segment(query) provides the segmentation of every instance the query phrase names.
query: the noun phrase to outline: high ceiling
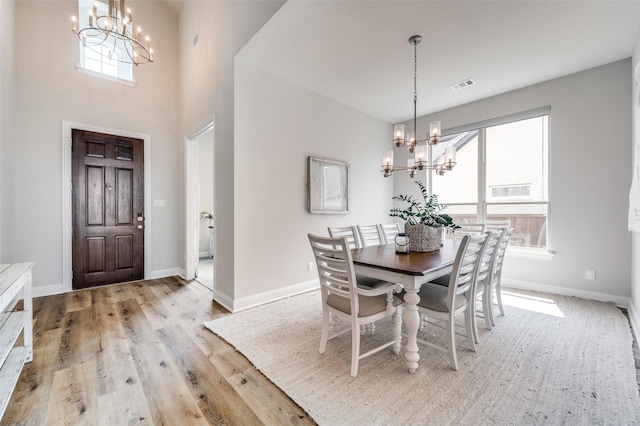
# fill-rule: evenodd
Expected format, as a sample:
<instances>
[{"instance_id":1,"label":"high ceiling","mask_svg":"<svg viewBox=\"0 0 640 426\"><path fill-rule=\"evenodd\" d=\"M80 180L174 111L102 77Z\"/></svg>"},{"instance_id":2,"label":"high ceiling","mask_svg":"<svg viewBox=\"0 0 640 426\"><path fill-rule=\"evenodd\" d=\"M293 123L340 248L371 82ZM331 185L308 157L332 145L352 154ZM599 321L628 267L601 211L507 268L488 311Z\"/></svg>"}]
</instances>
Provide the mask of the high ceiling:
<instances>
[{"instance_id":1,"label":"high ceiling","mask_svg":"<svg viewBox=\"0 0 640 426\"><path fill-rule=\"evenodd\" d=\"M390 123L413 118L413 48L408 42L410 35L419 34L424 38L418 46L418 116L424 115L626 58L632 55L640 22L640 1L343 1L289 0L237 56L239 60ZM471 78L477 84L454 92L449 85Z\"/></svg>"}]
</instances>

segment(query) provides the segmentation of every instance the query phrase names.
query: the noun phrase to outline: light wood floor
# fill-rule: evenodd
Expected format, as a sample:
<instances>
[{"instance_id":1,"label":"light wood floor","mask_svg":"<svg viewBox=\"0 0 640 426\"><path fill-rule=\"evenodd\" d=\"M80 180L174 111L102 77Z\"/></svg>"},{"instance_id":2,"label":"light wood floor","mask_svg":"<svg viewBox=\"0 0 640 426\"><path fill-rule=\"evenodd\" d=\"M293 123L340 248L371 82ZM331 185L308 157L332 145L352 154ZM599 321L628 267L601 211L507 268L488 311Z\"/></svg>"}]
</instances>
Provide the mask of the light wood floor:
<instances>
[{"instance_id":1,"label":"light wood floor","mask_svg":"<svg viewBox=\"0 0 640 426\"><path fill-rule=\"evenodd\" d=\"M196 282L186 282L176 277L123 284L34 299L34 361L26 364L1 425L71 425L86 424L125 425L131 424L172 425L212 424L217 425L261 425L314 424L307 414L252 366L244 357L202 325L203 321L226 315L228 311L212 301L212 292Z\"/></svg>"}]
</instances>

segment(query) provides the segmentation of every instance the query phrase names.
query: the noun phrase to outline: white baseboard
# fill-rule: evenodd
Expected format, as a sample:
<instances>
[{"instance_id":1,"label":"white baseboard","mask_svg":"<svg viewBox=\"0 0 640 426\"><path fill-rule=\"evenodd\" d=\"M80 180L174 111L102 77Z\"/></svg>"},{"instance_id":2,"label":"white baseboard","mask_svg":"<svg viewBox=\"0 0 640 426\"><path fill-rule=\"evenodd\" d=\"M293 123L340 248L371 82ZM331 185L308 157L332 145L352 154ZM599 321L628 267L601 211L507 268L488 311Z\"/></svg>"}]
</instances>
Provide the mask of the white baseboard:
<instances>
[{"instance_id":1,"label":"white baseboard","mask_svg":"<svg viewBox=\"0 0 640 426\"><path fill-rule=\"evenodd\" d=\"M289 297L319 288L319 279L313 280L296 284L275 290L261 293L247 297L230 301L229 305L233 308L231 310L227 305L223 305L232 312L236 312L260 305ZM218 302L218 293L214 291L215 294L214 299Z\"/></svg>"},{"instance_id":2,"label":"white baseboard","mask_svg":"<svg viewBox=\"0 0 640 426\"><path fill-rule=\"evenodd\" d=\"M173 268L169 269L153 271L152 271L150 276L145 279L155 279L168 277L177 275L184 279L186 275L184 269L180 268Z\"/></svg>"},{"instance_id":3,"label":"white baseboard","mask_svg":"<svg viewBox=\"0 0 640 426\"><path fill-rule=\"evenodd\" d=\"M503 278L502 283L504 287L549 293L567 296L572 296L590 300L605 302L612 302L617 306L629 309L630 307L631 301L630 297L619 296L605 293L595 292L571 288L557 286L526 281Z\"/></svg>"},{"instance_id":4,"label":"white baseboard","mask_svg":"<svg viewBox=\"0 0 640 426\"><path fill-rule=\"evenodd\" d=\"M32 297L40 297L54 295L64 293L64 285L62 283L58 284L45 286L32 286Z\"/></svg>"},{"instance_id":5,"label":"white baseboard","mask_svg":"<svg viewBox=\"0 0 640 426\"><path fill-rule=\"evenodd\" d=\"M213 300L218 303L226 309L231 312L233 312L233 298L228 296L229 295L225 294L218 290L214 287L214 291Z\"/></svg>"},{"instance_id":6,"label":"white baseboard","mask_svg":"<svg viewBox=\"0 0 640 426\"><path fill-rule=\"evenodd\" d=\"M632 330L635 338L637 342L640 342L640 314L634 305L633 300L631 300L630 306L628 310L630 322L631 322Z\"/></svg>"},{"instance_id":7,"label":"white baseboard","mask_svg":"<svg viewBox=\"0 0 640 426\"><path fill-rule=\"evenodd\" d=\"M64 285L62 283L58 284L45 286L38 286L34 285L32 288L33 297L40 297L54 295L58 294L65 293ZM178 275L184 279L185 274L184 270L180 268L173 268L169 269L154 271L152 272L150 277L145 279L155 279Z\"/></svg>"}]
</instances>

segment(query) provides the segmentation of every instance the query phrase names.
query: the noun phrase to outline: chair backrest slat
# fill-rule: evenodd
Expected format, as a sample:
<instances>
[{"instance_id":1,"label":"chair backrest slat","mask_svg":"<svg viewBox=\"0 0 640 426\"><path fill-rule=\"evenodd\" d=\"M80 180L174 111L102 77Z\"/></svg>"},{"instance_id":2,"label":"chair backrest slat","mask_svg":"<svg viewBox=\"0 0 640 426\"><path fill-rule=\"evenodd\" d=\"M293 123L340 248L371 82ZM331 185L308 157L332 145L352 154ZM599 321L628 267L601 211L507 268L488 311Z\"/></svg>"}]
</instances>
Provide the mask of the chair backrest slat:
<instances>
[{"instance_id":1,"label":"chair backrest slat","mask_svg":"<svg viewBox=\"0 0 640 426\"><path fill-rule=\"evenodd\" d=\"M356 227L354 226L346 226L344 227L328 227L328 232L331 237L346 237L349 248L353 249L356 248L363 248L358 237Z\"/></svg>"},{"instance_id":2,"label":"chair backrest slat","mask_svg":"<svg viewBox=\"0 0 640 426\"><path fill-rule=\"evenodd\" d=\"M477 280L482 281L486 279L492 279L492 273L496 257L499 251L499 247L500 240L504 232L501 228L497 230L487 231L488 235L486 245L478 272Z\"/></svg>"},{"instance_id":3,"label":"chair backrest slat","mask_svg":"<svg viewBox=\"0 0 640 426\"><path fill-rule=\"evenodd\" d=\"M317 267L323 301L325 303L330 293L350 300L352 312L359 312L359 304L358 297L354 297L357 284L351 253L347 236L337 237L325 237L309 234L307 235L313 251Z\"/></svg>"},{"instance_id":4,"label":"chair backrest slat","mask_svg":"<svg viewBox=\"0 0 640 426\"><path fill-rule=\"evenodd\" d=\"M382 244L387 244L394 243L396 235L401 232L400 224L396 223L390 224L379 224L378 226L382 235L384 236L384 243Z\"/></svg>"},{"instance_id":5,"label":"chair backrest slat","mask_svg":"<svg viewBox=\"0 0 640 426\"><path fill-rule=\"evenodd\" d=\"M377 224L372 225L356 225L358 236L359 236L362 247L385 244L384 238Z\"/></svg>"},{"instance_id":6,"label":"chair backrest slat","mask_svg":"<svg viewBox=\"0 0 640 426\"><path fill-rule=\"evenodd\" d=\"M510 227L505 229L499 242L496 248L497 252L496 257L492 266L493 272L492 276L492 280L500 279L504 258L509 241L514 228Z\"/></svg>"},{"instance_id":7,"label":"chair backrest slat","mask_svg":"<svg viewBox=\"0 0 640 426\"><path fill-rule=\"evenodd\" d=\"M458 295L467 293L470 300L475 291L475 282L483 254L488 238L489 232L481 235L475 236L465 235L462 239L455 259L450 278L447 302L449 309L453 309L455 297Z\"/></svg>"}]
</instances>

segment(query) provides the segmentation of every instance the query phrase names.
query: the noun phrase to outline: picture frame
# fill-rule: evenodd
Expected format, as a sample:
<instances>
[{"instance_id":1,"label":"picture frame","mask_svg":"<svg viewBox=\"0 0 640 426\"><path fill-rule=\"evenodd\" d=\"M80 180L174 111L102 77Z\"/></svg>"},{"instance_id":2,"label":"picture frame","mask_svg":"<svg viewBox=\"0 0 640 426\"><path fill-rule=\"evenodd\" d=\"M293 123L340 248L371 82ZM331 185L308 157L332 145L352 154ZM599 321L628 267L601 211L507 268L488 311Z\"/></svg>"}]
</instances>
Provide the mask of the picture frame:
<instances>
[{"instance_id":1,"label":"picture frame","mask_svg":"<svg viewBox=\"0 0 640 426\"><path fill-rule=\"evenodd\" d=\"M349 164L345 162L326 159L310 156L308 159L308 180L309 184L308 199L308 204L309 212L315 214L350 214L350 199Z\"/></svg>"}]
</instances>

